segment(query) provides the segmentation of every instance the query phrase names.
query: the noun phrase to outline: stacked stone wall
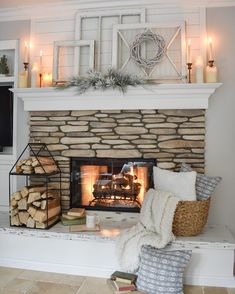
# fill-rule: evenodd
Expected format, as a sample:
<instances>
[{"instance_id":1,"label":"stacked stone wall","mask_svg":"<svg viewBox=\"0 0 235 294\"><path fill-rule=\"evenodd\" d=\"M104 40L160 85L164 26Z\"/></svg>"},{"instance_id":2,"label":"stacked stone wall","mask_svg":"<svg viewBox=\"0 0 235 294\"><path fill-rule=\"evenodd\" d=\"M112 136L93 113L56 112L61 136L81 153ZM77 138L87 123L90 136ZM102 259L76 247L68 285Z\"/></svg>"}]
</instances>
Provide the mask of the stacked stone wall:
<instances>
[{"instance_id":1,"label":"stacked stone wall","mask_svg":"<svg viewBox=\"0 0 235 294\"><path fill-rule=\"evenodd\" d=\"M69 208L70 196L70 157L99 157L134 158L156 158L159 167L174 170L179 170L181 163L184 162L191 164L193 168L200 172L204 172L205 121L205 110L119 110L108 110L106 111L58 111L54 112L48 111L30 113L30 142L37 142L46 143L58 162L62 172L62 203L64 211ZM51 185L58 185L56 178Z\"/></svg>"}]
</instances>

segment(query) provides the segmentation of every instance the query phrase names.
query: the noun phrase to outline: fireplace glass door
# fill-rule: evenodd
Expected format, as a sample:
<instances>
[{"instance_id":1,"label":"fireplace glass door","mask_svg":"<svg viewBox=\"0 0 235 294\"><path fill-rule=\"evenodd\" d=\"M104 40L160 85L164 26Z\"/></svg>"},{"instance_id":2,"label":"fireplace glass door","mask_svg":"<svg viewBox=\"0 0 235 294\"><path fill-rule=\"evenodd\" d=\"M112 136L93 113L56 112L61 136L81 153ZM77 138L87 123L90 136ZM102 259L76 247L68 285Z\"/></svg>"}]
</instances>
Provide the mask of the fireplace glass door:
<instances>
[{"instance_id":1,"label":"fireplace glass door","mask_svg":"<svg viewBox=\"0 0 235 294\"><path fill-rule=\"evenodd\" d=\"M71 158L71 207L83 207L87 209L102 210L131 211L139 211L146 191L153 186L153 167L156 163L154 159L126 159L120 158L116 159L110 158Z\"/></svg>"}]
</instances>

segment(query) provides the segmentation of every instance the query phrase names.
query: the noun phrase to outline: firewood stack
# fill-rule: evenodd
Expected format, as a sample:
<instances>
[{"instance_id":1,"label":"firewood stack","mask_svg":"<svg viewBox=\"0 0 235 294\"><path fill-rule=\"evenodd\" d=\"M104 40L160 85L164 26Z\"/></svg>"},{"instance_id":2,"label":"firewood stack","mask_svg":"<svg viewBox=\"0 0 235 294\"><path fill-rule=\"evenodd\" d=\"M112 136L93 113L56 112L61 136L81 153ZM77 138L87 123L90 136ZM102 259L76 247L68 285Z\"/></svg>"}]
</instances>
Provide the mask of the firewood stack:
<instances>
[{"instance_id":1,"label":"firewood stack","mask_svg":"<svg viewBox=\"0 0 235 294\"><path fill-rule=\"evenodd\" d=\"M45 186L24 186L21 190L16 192L11 195L10 202L11 224L13 226L25 226L29 228L37 228L44 229L53 224L58 220L61 211L59 194L58 191L52 190L47 190Z\"/></svg>"},{"instance_id":2,"label":"firewood stack","mask_svg":"<svg viewBox=\"0 0 235 294\"><path fill-rule=\"evenodd\" d=\"M38 157L31 157L27 159L23 159L18 161L16 165L16 171L17 173L29 174L48 174L53 173L58 171L57 165L56 164L52 157L46 157L40 156Z\"/></svg>"}]
</instances>

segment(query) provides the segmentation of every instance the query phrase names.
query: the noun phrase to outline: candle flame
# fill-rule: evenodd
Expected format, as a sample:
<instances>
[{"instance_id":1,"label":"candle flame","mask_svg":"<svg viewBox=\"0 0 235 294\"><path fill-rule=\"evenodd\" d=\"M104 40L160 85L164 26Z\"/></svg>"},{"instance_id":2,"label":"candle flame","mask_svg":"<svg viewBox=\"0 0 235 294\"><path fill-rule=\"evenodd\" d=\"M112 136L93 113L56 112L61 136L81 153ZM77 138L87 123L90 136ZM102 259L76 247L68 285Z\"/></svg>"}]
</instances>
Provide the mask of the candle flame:
<instances>
[{"instance_id":1,"label":"candle flame","mask_svg":"<svg viewBox=\"0 0 235 294\"><path fill-rule=\"evenodd\" d=\"M42 50L40 50L40 56L42 56Z\"/></svg>"},{"instance_id":2,"label":"candle flame","mask_svg":"<svg viewBox=\"0 0 235 294\"><path fill-rule=\"evenodd\" d=\"M191 44L191 39L189 39L188 42L188 46L192 45Z\"/></svg>"},{"instance_id":3,"label":"candle flame","mask_svg":"<svg viewBox=\"0 0 235 294\"><path fill-rule=\"evenodd\" d=\"M26 41L24 43L26 48L27 46L28 48L28 42Z\"/></svg>"},{"instance_id":4,"label":"candle flame","mask_svg":"<svg viewBox=\"0 0 235 294\"><path fill-rule=\"evenodd\" d=\"M208 39L208 43L211 44L212 44L212 38L210 36Z\"/></svg>"}]
</instances>

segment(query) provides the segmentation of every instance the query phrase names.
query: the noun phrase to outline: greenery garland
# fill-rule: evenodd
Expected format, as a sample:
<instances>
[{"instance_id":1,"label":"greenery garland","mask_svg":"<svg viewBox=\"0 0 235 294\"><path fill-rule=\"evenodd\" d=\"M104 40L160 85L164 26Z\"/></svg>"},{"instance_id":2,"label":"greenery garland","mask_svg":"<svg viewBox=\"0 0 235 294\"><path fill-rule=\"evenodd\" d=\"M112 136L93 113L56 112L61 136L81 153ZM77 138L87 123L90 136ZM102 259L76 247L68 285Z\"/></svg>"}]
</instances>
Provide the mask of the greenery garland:
<instances>
[{"instance_id":1,"label":"greenery garland","mask_svg":"<svg viewBox=\"0 0 235 294\"><path fill-rule=\"evenodd\" d=\"M57 85L57 89L66 89L72 87L77 87L79 94L84 93L90 89L97 90L117 89L124 93L127 91L128 86L136 86L144 84L144 80L141 79L136 76L121 72L121 71L111 68L106 73L102 73L98 72L92 70L88 71L88 75L84 77L74 77L69 81L61 85Z\"/></svg>"}]
</instances>

